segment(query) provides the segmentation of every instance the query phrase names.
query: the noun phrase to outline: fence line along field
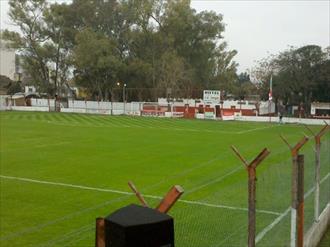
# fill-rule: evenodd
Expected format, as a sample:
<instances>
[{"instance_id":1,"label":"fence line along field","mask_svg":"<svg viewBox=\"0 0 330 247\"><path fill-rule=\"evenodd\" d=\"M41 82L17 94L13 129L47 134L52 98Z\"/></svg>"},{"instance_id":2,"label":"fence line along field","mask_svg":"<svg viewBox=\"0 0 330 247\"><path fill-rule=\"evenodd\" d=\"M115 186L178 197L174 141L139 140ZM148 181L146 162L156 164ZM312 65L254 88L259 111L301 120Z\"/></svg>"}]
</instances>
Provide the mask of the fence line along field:
<instances>
[{"instance_id":1,"label":"fence line along field","mask_svg":"<svg viewBox=\"0 0 330 247\"><path fill-rule=\"evenodd\" d=\"M169 213L175 220L176 247L189 247L246 246L247 234L247 175L244 167L229 147L234 144L248 160L253 159L265 146L272 152L257 169L257 246L287 246L290 241L291 165L291 158L287 147L280 138L281 133L288 141L294 143L307 133L303 126L270 123L229 122L119 116L109 116L55 113L25 112L0 112L1 122L1 144L0 191L1 195L0 218L0 246L93 246L95 239L95 217L106 216L118 208L138 202L126 184L130 179L138 186L149 204L155 206L172 185L179 184L185 189L185 193ZM314 159L313 141L309 141L300 152L305 155L305 232L313 222L313 197ZM321 155L321 212L330 200L329 188L330 184L330 137L329 133L322 138ZM316 132L320 126L309 126Z\"/></svg>"}]
</instances>

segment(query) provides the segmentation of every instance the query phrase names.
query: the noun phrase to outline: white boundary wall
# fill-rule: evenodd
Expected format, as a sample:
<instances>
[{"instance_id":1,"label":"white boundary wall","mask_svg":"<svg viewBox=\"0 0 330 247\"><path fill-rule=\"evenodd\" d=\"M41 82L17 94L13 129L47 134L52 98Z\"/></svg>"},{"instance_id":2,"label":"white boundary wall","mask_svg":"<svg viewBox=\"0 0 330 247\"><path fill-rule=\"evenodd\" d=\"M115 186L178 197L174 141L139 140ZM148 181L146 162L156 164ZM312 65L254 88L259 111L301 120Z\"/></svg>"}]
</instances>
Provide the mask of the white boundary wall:
<instances>
[{"instance_id":1,"label":"white boundary wall","mask_svg":"<svg viewBox=\"0 0 330 247\"><path fill-rule=\"evenodd\" d=\"M101 102L93 101L77 101L69 100L68 103L68 108L61 108L61 112L74 113L84 113L95 114L116 115L120 115L124 114L131 115L140 115L141 108L143 103L137 102L126 103L120 102L105 102L99 101Z\"/></svg>"},{"instance_id":2,"label":"white boundary wall","mask_svg":"<svg viewBox=\"0 0 330 247\"><path fill-rule=\"evenodd\" d=\"M10 106L7 106L6 99L10 96L6 95L0 95L0 111L8 110L8 107Z\"/></svg>"},{"instance_id":3,"label":"white boundary wall","mask_svg":"<svg viewBox=\"0 0 330 247\"><path fill-rule=\"evenodd\" d=\"M256 108L255 101L241 100L224 100L222 104L222 107L227 109L231 109L233 108L237 110L237 109L248 110L255 110ZM190 107L196 107L200 105L210 105L213 107L216 105L220 105L220 101L219 103L207 103L205 102L201 99L181 99L181 101L176 101L179 99L176 99L173 103L171 100L171 104L175 106L183 106L188 103ZM260 101L259 109L259 113L260 115L269 114L269 109L271 114L275 112L275 104L272 100L270 104L270 109L269 108L269 101ZM168 103L168 99L164 98L158 98L158 104L161 105L167 105Z\"/></svg>"},{"instance_id":4,"label":"white boundary wall","mask_svg":"<svg viewBox=\"0 0 330 247\"><path fill-rule=\"evenodd\" d=\"M34 107L44 107L55 106L55 100L53 99L37 99L31 98L31 106Z\"/></svg>"},{"instance_id":5,"label":"white boundary wall","mask_svg":"<svg viewBox=\"0 0 330 247\"><path fill-rule=\"evenodd\" d=\"M61 112L70 113L104 114L107 115L120 115L124 114L131 115L140 115L143 104L142 102L133 102L129 103L117 102L107 102L68 100L68 108L61 108ZM3 94L0 98L0 110L34 111L40 111L44 112L49 111L49 106L54 106L55 102L54 99L31 99L32 107L22 106L16 106L6 105L6 98L9 96L3 96ZM234 115L236 116L224 117L223 121L224 120L248 121L255 122L266 122L279 123L279 117L257 116L246 116ZM291 118L283 117L282 122L285 123L291 123L313 125L324 125L324 120L330 125L330 120L317 119L295 118ZM205 117L200 114L196 114L196 118L201 119L205 119ZM167 114L167 117L171 117L171 115Z\"/></svg>"},{"instance_id":6,"label":"white boundary wall","mask_svg":"<svg viewBox=\"0 0 330 247\"><path fill-rule=\"evenodd\" d=\"M330 124L330 120L329 119L325 120L323 119L319 119L299 118L291 118L283 117L282 122L285 123L305 124L310 125L324 125L324 121L325 121L329 124ZM274 117L246 116L235 116L235 120L240 121L262 122L268 122L275 123L279 123L279 117Z\"/></svg>"},{"instance_id":7,"label":"white boundary wall","mask_svg":"<svg viewBox=\"0 0 330 247\"><path fill-rule=\"evenodd\" d=\"M259 115L265 115L271 113L275 113L275 104L272 100L271 102L267 101L262 101L264 102L260 102L259 109Z\"/></svg>"},{"instance_id":8,"label":"white boundary wall","mask_svg":"<svg viewBox=\"0 0 330 247\"><path fill-rule=\"evenodd\" d=\"M31 106L33 107L21 106L11 106L11 109L9 110L20 111L36 111L45 112L49 112L49 107L47 106L48 107L41 106L43 107L35 107Z\"/></svg>"},{"instance_id":9,"label":"white boundary wall","mask_svg":"<svg viewBox=\"0 0 330 247\"><path fill-rule=\"evenodd\" d=\"M313 224L305 235L304 238L304 247L317 247L327 229L330 225L330 204L327 205L327 206L321 214L318 222L314 222Z\"/></svg>"}]
</instances>

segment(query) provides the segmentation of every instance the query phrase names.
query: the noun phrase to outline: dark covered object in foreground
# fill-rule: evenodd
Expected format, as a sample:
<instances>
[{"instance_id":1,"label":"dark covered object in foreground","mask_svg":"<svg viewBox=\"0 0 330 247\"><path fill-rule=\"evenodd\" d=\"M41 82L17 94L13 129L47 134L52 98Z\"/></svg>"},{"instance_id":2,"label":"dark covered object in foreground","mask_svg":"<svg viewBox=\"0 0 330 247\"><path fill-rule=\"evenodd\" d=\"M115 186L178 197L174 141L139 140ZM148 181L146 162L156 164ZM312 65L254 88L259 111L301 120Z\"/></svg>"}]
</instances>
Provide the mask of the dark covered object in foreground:
<instances>
[{"instance_id":1,"label":"dark covered object in foreground","mask_svg":"<svg viewBox=\"0 0 330 247\"><path fill-rule=\"evenodd\" d=\"M174 227L173 218L166 214L158 212L157 210L132 204L123 208L122 208L105 218L105 237L106 247L136 247L140 246L147 247L174 247Z\"/></svg>"}]
</instances>

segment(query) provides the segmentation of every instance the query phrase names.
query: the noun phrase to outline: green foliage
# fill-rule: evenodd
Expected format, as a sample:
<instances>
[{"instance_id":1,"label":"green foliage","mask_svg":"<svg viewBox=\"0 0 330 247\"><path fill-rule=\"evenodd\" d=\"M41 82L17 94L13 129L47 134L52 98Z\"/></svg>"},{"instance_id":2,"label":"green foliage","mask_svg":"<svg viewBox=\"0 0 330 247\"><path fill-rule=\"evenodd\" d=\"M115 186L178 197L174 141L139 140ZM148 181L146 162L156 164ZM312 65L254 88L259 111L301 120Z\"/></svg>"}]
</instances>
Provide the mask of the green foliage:
<instances>
[{"instance_id":1,"label":"green foliage","mask_svg":"<svg viewBox=\"0 0 330 247\"><path fill-rule=\"evenodd\" d=\"M6 76L2 75L0 75L0 88L6 88L9 84L13 82L11 79Z\"/></svg>"},{"instance_id":2,"label":"green foliage","mask_svg":"<svg viewBox=\"0 0 330 247\"><path fill-rule=\"evenodd\" d=\"M10 0L10 19L21 29L20 33L5 30L1 35L3 39L10 41L10 46L20 49L24 69L30 76L33 84L50 93L54 93L64 87L72 77L75 83L86 88L93 98L116 100L113 90L118 80L127 84L129 88L137 88L172 89L177 92L175 97L190 96L191 90L210 89L223 90L240 98L248 94L260 94L262 99L268 99L269 81L270 75L273 74L273 94L275 99L279 99L286 103L295 104L305 101L306 107L312 101L327 101L329 89L329 49L323 52L321 47L311 45L298 48L291 48L278 54L262 60L253 72L254 84L248 79L248 84L242 81L241 75L237 75L237 63L233 60L238 51L228 49L222 35L225 29L222 16L212 11L205 11L198 13L190 7L191 2L187 0L127 0L123 1L111 0L106 1L100 0L91 1L75 0L66 4L50 4L45 0ZM131 96L131 100L155 99L156 96L138 92Z\"/></svg>"},{"instance_id":3,"label":"green foliage","mask_svg":"<svg viewBox=\"0 0 330 247\"><path fill-rule=\"evenodd\" d=\"M329 101L329 95L330 74L329 65L329 56L327 50L323 51L321 47L314 45L309 45L298 48L291 48L276 55L274 55L259 62L259 66L254 71L254 76L260 83L260 91L264 99L268 98L267 94L269 90L269 83L270 75L273 74L273 95L277 100L281 100L286 104L300 104L302 101L305 105L305 108L308 109L312 101Z\"/></svg>"},{"instance_id":4,"label":"green foliage","mask_svg":"<svg viewBox=\"0 0 330 247\"><path fill-rule=\"evenodd\" d=\"M225 50L225 44L220 42L222 32L224 31L224 25L222 22L222 16L218 15L214 12L206 12L206 11L196 14L195 10L190 8L190 1L170 1L167 6L164 13L161 32L163 39L167 41L167 45L175 50L178 55L183 58L185 62L189 65L188 70L192 70L193 76L192 81L195 87L209 87L210 80L215 76L214 72L219 64L216 63L229 54ZM228 72L225 67L223 72Z\"/></svg>"},{"instance_id":5,"label":"green foliage","mask_svg":"<svg viewBox=\"0 0 330 247\"><path fill-rule=\"evenodd\" d=\"M92 94L96 95L101 99L108 98L112 88L118 80L118 75L121 69L121 62L119 59L118 53L115 42L108 38L106 38L102 35L94 32L90 29L86 29L80 33L76 37L77 44L74 49L74 63L76 70L75 75L78 79L80 84L90 89Z\"/></svg>"},{"instance_id":6,"label":"green foliage","mask_svg":"<svg viewBox=\"0 0 330 247\"><path fill-rule=\"evenodd\" d=\"M22 88L23 88L21 84L21 82L13 82L9 84L7 88L7 93L8 95L12 95L16 93L22 92Z\"/></svg>"},{"instance_id":7,"label":"green foliage","mask_svg":"<svg viewBox=\"0 0 330 247\"><path fill-rule=\"evenodd\" d=\"M10 46L14 48L20 49L23 62L23 66L29 73L33 79L40 87L47 88L49 84L49 71L47 66L49 54L47 49L42 44L46 39L44 30L43 11L47 8L47 4L45 0L10 0L9 3L10 7L9 16L13 23L17 25L20 29L20 33L5 30L3 33L2 38L9 41Z\"/></svg>"},{"instance_id":8,"label":"green foliage","mask_svg":"<svg viewBox=\"0 0 330 247\"><path fill-rule=\"evenodd\" d=\"M252 83L250 79L250 75L246 72L242 73L240 73L237 78L236 86L234 90L234 94L240 99L245 99L246 96L256 95L256 84Z\"/></svg>"},{"instance_id":9,"label":"green foliage","mask_svg":"<svg viewBox=\"0 0 330 247\"><path fill-rule=\"evenodd\" d=\"M1 92L9 95L13 95L14 94L22 91L22 87L21 82L17 82L13 81L9 78L5 76L1 75L0 76L0 90Z\"/></svg>"},{"instance_id":10,"label":"green foliage","mask_svg":"<svg viewBox=\"0 0 330 247\"><path fill-rule=\"evenodd\" d=\"M23 56L23 64L26 71L30 74L34 82L50 92L56 92L58 88L67 83L70 76L70 71L75 71L73 76L76 83L87 88L92 96L102 99L112 99L112 89L117 80L126 82L129 87L142 88L163 88L182 89L183 95L195 88L209 88L215 85L219 89L227 88L226 83L232 83L237 65L232 60L236 53L235 51L227 51L226 45L222 40L222 35L224 28L222 17L214 12L205 12L198 13L190 7L190 0L176 0L170 1L156 0L96 1L74 0L68 4L49 4L44 0L10 0L10 16L13 22L21 28L21 34L5 31L4 35L6 39L12 41L13 46L20 48ZM133 97L145 97L141 95Z\"/></svg>"},{"instance_id":11,"label":"green foliage","mask_svg":"<svg viewBox=\"0 0 330 247\"><path fill-rule=\"evenodd\" d=\"M72 42L73 46L80 47L73 49L76 71L76 79L79 84L89 88L93 95L103 98L111 97L113 87L117 80L123 81L133 88L163 88L182 89L183 94L194 88L202 88L209 87L209 81L215 77L214 73L223 55L230 61L236 53L229 53L225 51L226 46L221 44L221 33L225 30L222 21L222 16L211 12L204 12L197 14L190 6L190 1L124 1L120 2L112 1L86 1L76 0L69 6L74 14L70 15L68 23L76 23L78 29L96 33L99 39L106 39L113 44L110 60L118 62L117 67L110 63L100 64L92 58L97 52L99 44L95 41L94 50L90 47L83 48L86 44L94 41L87 42L84 38L75 38ZM231 73L236 71L236 64L231 63ZM145 97L139 93L132 99L140 99ZM223 65L222 74L226 74L228 68ZM105 74L99 71L104 70L103 65L107 66ZM72 22L72 15L78 20ZM97 80L103 81L99 87ZM80 33L75 35L81 37Z\"/></svg>"},{"instance_id":12,"label":"green foliage","mask_svg":"<svg viewBox=\"0 0 330 247\"><path fill-rule=\"evenodd\" d=\"M54 4L49 6L46 0L9 0L10 10L9 15L12 22L20 28L20 33L5 30L2 35L2 38L9 41L10 46L19 50L21 59L21 65L26 73L32 78L29 83L39 87L40 91L51 93L55 93L59 87L66 83L69 76L68 72L70 64L68 56L69 52L67 45L64 41L64 35L68 32L64 27L64 18L62 13L66 13L66 5L62 5Z\"/></svg>"}]
</instances>

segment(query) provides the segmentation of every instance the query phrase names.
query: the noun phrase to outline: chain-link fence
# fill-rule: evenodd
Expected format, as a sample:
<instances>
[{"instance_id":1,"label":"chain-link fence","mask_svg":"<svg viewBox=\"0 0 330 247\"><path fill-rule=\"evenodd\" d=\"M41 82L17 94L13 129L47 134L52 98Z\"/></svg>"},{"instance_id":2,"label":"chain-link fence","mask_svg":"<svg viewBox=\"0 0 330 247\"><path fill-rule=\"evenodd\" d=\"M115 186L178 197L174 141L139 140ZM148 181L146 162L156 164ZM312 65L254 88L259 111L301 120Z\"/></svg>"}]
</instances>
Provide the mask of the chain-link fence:
<instances>
[{"instance_id":1,"label":"chain-link fence","mask_svg":"<svg viewBox=\"0 0 330 247\"><path fill-rule=\"evenodd\" d=\"M227 151L187 170L180 174L166 178L166 182L151 185L143 188L143 192L151 205L154 206L161 200L148 195L159 195L159 191L166 191L168 184L174 184L184 182L186 191L183 199L179 201L170 213L175 218L176 244L180 247L198 247L205 246L209 247L224 246L246 246L247 241L248 217L247 203L248 199L247 174L243 165L238 161L234 164L231 158L227 163L227 158L234 155L228 147ZM257 181L256 242L257 246L290 246L290 225L292 162L288 148L284 144L273 151L270 155L266 165L261 164L257 171ZM93 232L94 228L93 222L96 214L107 215L109 205L113 211L134 201L131 195L117 196L107 202L106 196L98 194L91 198L100 204L72 213L72 218L80 213L87 213L86 225L73 225L72 228L77 227L71 232L64 233L58 238L50 236L43 246L91 246L94 238ZM305 158L304 185L305 205L304 232L307 232L314 222L315 160L314 140L311 138L301 152ZM330 153L330 139L328 133L321 141L320 213L330 203ZM75 109L101 110L108 110L108 102L68 101L70 106ZM178 129L184 129L183 122L172 120L163 120L155 119L153 124L149 126ZM146 122L141 123L133 118L125 117L120 124L135 125L145 127ZM190 130L196 132L201 131L197 121L190 123ZM70 215L56 221L56 227L60 228L61 224L65 225L67 219L71 219ZM243 147L242 153L255 153L254 146ZM189 154L194 158L198 158L198 154ZM216 131L218 126L211 130ZM262 141L266 145L268 141ZM135 106L131 105L133 111Z\"/></svg>"}]
</instances>

